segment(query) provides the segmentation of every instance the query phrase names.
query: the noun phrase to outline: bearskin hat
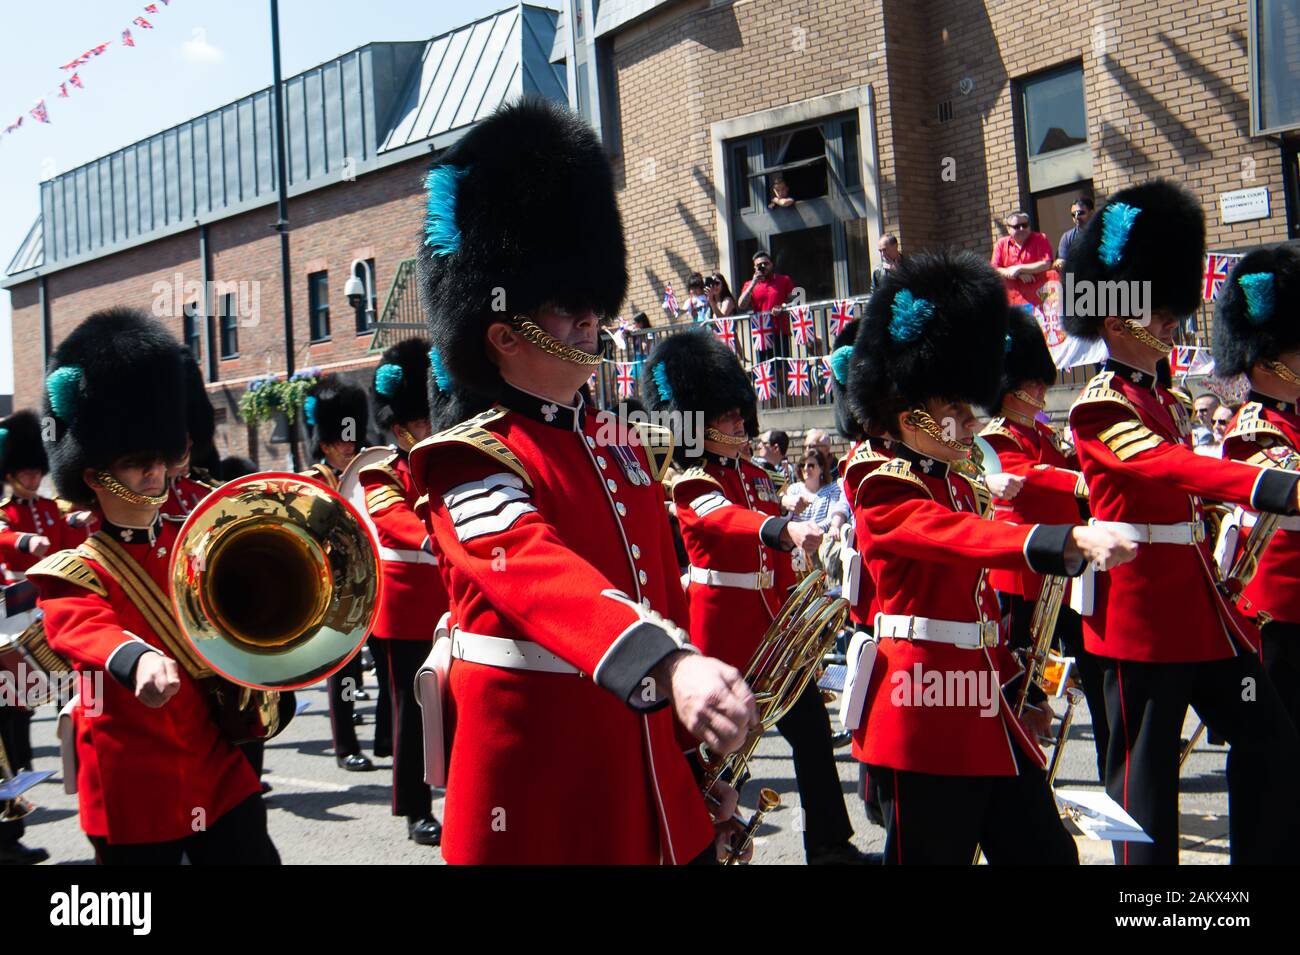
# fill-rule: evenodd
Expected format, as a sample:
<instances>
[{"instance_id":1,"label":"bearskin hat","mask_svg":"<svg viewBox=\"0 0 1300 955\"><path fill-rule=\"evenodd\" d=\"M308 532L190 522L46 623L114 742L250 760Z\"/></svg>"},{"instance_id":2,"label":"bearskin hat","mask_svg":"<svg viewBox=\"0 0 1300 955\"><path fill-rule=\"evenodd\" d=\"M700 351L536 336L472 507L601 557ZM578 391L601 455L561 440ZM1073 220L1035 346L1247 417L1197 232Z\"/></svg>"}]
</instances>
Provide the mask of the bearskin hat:
<instances>
[{"instance_id":1,"label":"bearskin hat","mask_svg":"<svg viewBox=\"0 0 1300 955\"><path fill-rule=\"evenodd\" d=\"M311 429L312 457L322 457L321 444L347 440L355 442L356 449L369 445L369 407L365 390L334 375L326 375L317 381L304 402L304 421Z\"/></svg>"},{"instance_id":2,"label":"bearskin hat","mask_svg":"<svg viewBox=\"0 0 1300 955\"><path fill-rule=\"evenodd\" d=\"M866 437L865 431L851 409L846 389L854 345L862 322L854 319L834 338L830 359L833 406L837 432L849 442L856 442Z\"/></svg>"},{"instance_id":3,"label":"bearskin hat","mask_svg":"<svg viewBox=\"0 0 1300 955\"><path fill-rule=\"evenodd\" d=\"M502 387L499 372L488 356L484 336L490 323L529 314L548 303L575 311L590 309L599 315L615 315L627 288L626 252L610 167L601 143L588 125L562 105L527 97L482 121L435 163L426 178L427 212L419 253L420 287L431 336L454 385L494 398Z\"/></svg>"},{"instance_id":4,"label":"bearskin hat","mask_svg":"<svg viewBox=\"0 0 1300 955\"><path fill-rule=\"evenodd\" d=\"M435 433L447 429L484 411L491 406L492 401L469 389L457 385L450 376L436 348L429 351L430 364L428 387L431 426Z\"/></svg>"},{"instance_id":5,"label":"bearskin hat","mask_svg":"<svg viewBox=\"0 0 1300 955\"><path fill-rule=\"evenodd\" d=\"M38 469L43 475L49 471L49 464L42 440L40 419L35 411L24 409L0 420L0 476L6 476L28 469Z\"/></svg>"},{"instance_id":6,"label":"bearskin hat","mask_svg":"<svg viewBox=\"0 0 1300 955\"><path fill-rule=\"evenodd\" d=\"M96 498L82 478L85 468L106 468L123 456L154 452L166 460L177 460L184 455L187 437L187 403L176 399L186 393L186 375L181 353L175 340L162 326L139 310L115 307L90 315L54 350L46 380L44 414L54 419L55 436L48 448L55 485L59 496L74 504L90 506Z\"/></svg>"},{"instance_id":7,"label":"bearskin hat","mask_svg":"<svg viewBox=\"0 0 1300 955\"><path fill-rule=\"evenodd\" d=\"M372 379L370 395L376 423L386 435L393 425L430 417L429 392L430 351L427 338L418 337L402 341L386 349Z\"/></svg>"},{"instance_id":8,"label":"bearskin hat","mask_svg":"<svg viewBox=\"0 0 1300 955\"><path fill-rule=\"evenodd\" d=\"M1300 348L1300 246L1282 245L1274 248L1256 249L1242 258L1232 271L1217 300L1214 326L1213 351L1216 373L1225 376L1248 373L1257 362L1276 359L1279 354Z\"/></svg>"},{"instance_id":9,"label":"bearskin hat","mask_svg":"<svg viewBox=\"0 0 1300 955\"><path fill-rule=\"evenodd\" d=\"M1101 283L1150 283L1150 300L1146 303L1152 312L1166 310L1181 318L1191 314L1200 306L1205 252L1205 224L1200 201L1183 187L1169 180L1155 180L1114 193L1071 246L1065 267L1076 289L1086 282L1095 290L1094 298L1100 297ZM1061 309L1064 326L1072 336L1094 340L1100 337L1105 314L1075 315L1073 305L1068 296Z\"/></svg>"},{"instance_id":10,"label":"bearskin hat","mask_svg":"<svg viewBox=\"0 0 1300 955\"><path fill-rule=\"evenodd\" d=\"M997 397L1005 354L1007 303L1004 283L988 263L969 252L943 252L912 255L891 270L867 304L851 357L847 389L850 409L870 434L896 433L897 414L934 397L964 401L988 408Z\"/></svg>"},{"instance_id":11,"label":"bearskin hat","mask_svg":"<svg viewBox=\"0 0 1300 955\"><path fill-rule=\"evenodd\" d=\"M651 412L672 411L680 420L690 414L701 414L707 423L738 409L744 417L747 433L753 438L757 424L757 399L748 374L733 351L712 333L701 329L693 329L663 337L647 357L640 374L642 397ZM677 446L679 460L685 444L679 440Z\"/></svg>"},{"instance_id":12,"label":"bearskin hat","mask_svg":"<svg viewBox=\"0 0 1300 955\"><path fill-rule=\"evenodd\" d=\"M1028 382L1041 381L1050 386L1056 383L1057 371L1041 327L1035 317L1025 309L1013 307L1008 311L1008 332L1005 345L1006 351L1002 380L996 401L990 410L996 410L1006 395Z\"/></svg>"}]
</instances>

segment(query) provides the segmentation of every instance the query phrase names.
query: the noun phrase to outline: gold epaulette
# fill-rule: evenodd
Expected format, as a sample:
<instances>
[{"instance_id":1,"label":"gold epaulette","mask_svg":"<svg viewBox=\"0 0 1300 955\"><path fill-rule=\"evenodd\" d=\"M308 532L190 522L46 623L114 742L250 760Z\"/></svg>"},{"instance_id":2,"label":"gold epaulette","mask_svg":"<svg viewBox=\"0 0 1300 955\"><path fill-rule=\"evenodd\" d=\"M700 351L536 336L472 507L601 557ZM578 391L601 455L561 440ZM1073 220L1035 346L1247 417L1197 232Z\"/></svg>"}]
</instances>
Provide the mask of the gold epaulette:
<instances>
[{"instance_id":1,"label":"gold epaulette","mask_svg":"<svg viewBox=\"0 0 1300 955\"><path fill-rule=\"evenodd\" d=\"M1136 407L1119 391L1112 387L1114 372L1105 371L1093 377L1077 399L1073 403L1070 410L1071 416L1074 409L1082 405L1094 403L1110 403L1117 404L1132 412L1135 418L1138 414Z\"/></svg>"},{"instance_id":2,"label":"gold epaulette","mask_svg":"<svg viewBox=\"0 0 1300 955\"><path fill-rule=\"evenodd\" d=\"M891 459L887 456L874 450L869 441L863 441L843 464L843 476L849 489L854 489L860 479L854 477L855 469L860 469L864 466L869 467L875 467Z\"/></svg>"},{"instance_id":3,"label":"gold epaulette","mask_svg":"<svg viewBox=\"0 0 1300 955\"><path fill-rule=\"evenodd\" d=\"M981 437L986 437L993 435L1004 437L1012 441L1019 447L1020 441L1014 432L1006 426L1006 417L999 416L991 419L985 427L980 432Z\"/></svg>"},{"instance_id":4,"label":"gold epaulette","mask_svg":"<svg viewBox=\"0 0 1300 955\"><path fill-rule=\"evenodd\" d=\"M494 461L508 467L515 473L532 489L534 483L520 460L500 438L485 429L485 425L505 415L507 408L495 404L492 408L422 441L412 449L412 455L421 450L446 445L462 445L470 447L486 455Z\"/></svg>"},{"instance_id":5,"label":"gold epaulette","mask_svg":"<svg viewBox=\"0 0 1300 955\"><path fill-rule=\"evenodd\" d=\"M221 486L224 482L221 481L204 468L196 467L191 467L188 475L189 479L201 484L211 489L215 489Z\"/></svg>"},{"instance_id":6,"label":"gold epaulette","mask_svg":"<svg viewBox=\"0 0 1300 955\"><path fill-rule=\"evenodd\" d=\"M931 496L929 490L924 483L912 470L911 463L905 459L897 458L888 459L882 464L871 471L862 478L862 482L878 477L882 477L905 481L913 484Z\"/></svg>"},{"instance_id":7,"label":"gold epaulette","mask_svg":"<svg viewBox=\"0 0 1300 955\"><path fill-rule=\"evenodd\" d=\"M1185 390L1171 385L1166 388L1169 393L1176 398L1190 416L1194 414L1194 402L1191 396Z\"/></svg>"},{"instance_id":8,"label":"gold epaulette","mask_svg":"<svg viewBox=\"0 0 1300 955\"><path fill-rule=\"evenodd\" d=\"M405 496L394 487L386 484L380 486L369 488L365 496L367 512L373 515L393 505L405 503Z\"/></svg>"},{"instance_id":9,"label":"gold epaulette","mask_svg":"<svg viewBox=\"0 0 1300 955\"><path fill-rule=\"evenodd\" d=\"M1160 444L1165 443L1165 439L1148 428L1138 419L1126 419L1110 426L1099 432L1098 437L1120 461L1126 461L1140 452L1153 448Z\"/></svg>"},{"instance_id":10,"label":"gold epaulette","mask_svg":"<svg viewBox=\"0 0 1300 955\"><path fill-rule=\"evenodd\" d=\"M400 456L399 452L393 451L389 456L382 460L361 469L361 474L378 475L388 482L400 492L404 489L404 484L394 465Z\"/></svg>"},{"instance_id":11,"label":"gold epaulette","mask_svg":"<svg viewBox=\"0 0 1300 955\"><path fill-rule=\"evenodd\" d=\"M645 450L654 480L662 482L671 464L675 441L673 433L670 428L648 423L639 423L634 426L638 434L641 445Z\"/></svg>"},{"instance_id":12,"label":"gold epaulette","mask_svg":"<svg viewBox=\"0 0 1300 955\"><path fill-rule=\"evenodd\" d=\"M1091 496L1083 474L1068 468L1057 468L1055 469L1065 473L1070 473L1076 475L1076 481L1073 494L1076 498L1087 499ZM1053 465L1043 464L1034 465L1033 470L1045 470L1052 469Z\"/></svg>"},{"instance_id":13,"label":"gold epaulette","mask_svg":"<svg viewBox=\"0 0 1300 955\"><path fill-rule=\"evenodd\" d=\"M339 480L332 467L322 462L318 462L301 472L303 476L317 480L333 490L337 490L339 486Z\"/></svg>"},{"instance_id":14,"label":"gold epaulette","mask_svg":"<svg viewBox=\"0 0 1300 955\"><path fill-rule=\"evenodd\" d=\"M1238 413L1231 429L1225 436L1224 441L1234 437L1253 442L1260 442L1262 438L1269 439L1265 443L1269 444L1276 442L1287 443L1286 435L1279 428L1264 417L1262 404L1258 402L1249 402L1244 404Z\"/></svg>"},{"instance_id":15,"label":"gold epaulette","mask_svg":"<svg viewBox=\"0 0 1300 955\"><path fill-rule=\"evenodd\" d=\"M673 482L671 490L675 493L677 486L693 481L703 481L716 487L719 491L723 490L722 485L700 465L688 469L680 474Z\"/></svg>"},{"instance_id":16,"label":"gold epaulette","mask_svg":"<svg viewBox=\"0 0 1300 955\"><path fill-rule=\"evenodd\" d=\"M93 592L102 597L107 597L107 590L96 571L90 566L79 552L73 549L57 551L45 557L26 571L27 577L40 576L57 578Z\"/></svg>"}]
</instances>

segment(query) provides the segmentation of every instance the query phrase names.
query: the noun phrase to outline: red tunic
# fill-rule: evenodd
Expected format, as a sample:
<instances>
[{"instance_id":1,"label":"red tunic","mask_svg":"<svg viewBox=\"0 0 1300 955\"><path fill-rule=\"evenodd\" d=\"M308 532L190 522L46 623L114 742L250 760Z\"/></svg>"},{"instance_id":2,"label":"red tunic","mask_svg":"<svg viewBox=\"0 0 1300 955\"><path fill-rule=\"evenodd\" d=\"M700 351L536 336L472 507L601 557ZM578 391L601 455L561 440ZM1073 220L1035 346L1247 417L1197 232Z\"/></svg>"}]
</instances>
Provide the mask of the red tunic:
<instances>
[{"instance_id":1,"label":"red tunic","mask_svg":"<svg viewBox=\"0 0 1300 955\"><path fill-rule=\"evenodd\" d=\"M24 572L40 559L28 551L32 534L44 536L50 540L49 553L74 547L86 538L86 528L73 527L54 500L44 497L26 498L7 496L0 504L0 561L9 575Z\"/></svg>"},{"instance_id":2,"label":"red tunic","mask_svg":"<svg viewBox=\"0 0 1300 955\"><path fill-rule=\"evenodd\" d=\"M706 655L716 657L744 672L752 655L795 582L789 554L779 547L781 534L789 519L782 517L778 492L766 470L752 462L738 458L727 459L706 452L703 465L686 471L673 485L672 493L692 570L746 575L765 585L762 589L721 585L693 580L689 585L689 629L695 645Z\"/></svg>"},{"instance_id":3,"label":"red tunic","mask_svg":"<svg viewBox=\"0 0 1300 955\"><path fill-rule=\"evenodd\" d=\"M1195 454L1187 444L1191 426L1183 404L1151 376L1110 360L1107 369L1093 379L1071 409L1070 422L1081 466L1090 490L1090 507L1096 520L1165 525L1203 520L1201 497L1290 514L1295 508L1295 478L1280 472ZM1192 662L1229 658L1242 648L1258 648L1257 630L1218 590L1211 540L1189 545L1168 543L1140 544L1135 560L1096 576L1093 614L1084 617L1085 648L1091 653L1115 659L1155 662Z\"/></svg>"},{"instance_id":4,"label":"red tunic","mask_svg":"<svg viewBox=\"0 0 1300 955\"><path fill-rule=\"evenodd\" d=\"M974 486L968 479L896 442L893 459L861 450L847 468L846 480L851 488L858 544L876 586L881 613L981 624L997 629L1000 616L996 595L987 578L987 568L1020 569L1033 559L1038 570L1065 574L1063 554L1066 529L1013 524L982 519ZM853 755L868 764L930 774L1001 776L1018 775L1013 749L1017 746L1040 766L1046 765L1041 751L1015 715L1001 688L1022 670L999 635L996 646L970 649L937 642L881 638L860 724L854 734ZM927 684L943 687L939 699L925 696Z\"/></svg>"},{"instance_id":5,"label":"red tunic","mask_svg":"<svg viewBox=\"0 0 1300 955\"><path fill-rule=\"evenodd\" d=\"M1027 425L1010 417L996 417L980 433L997 452L1003 472L1026 478L1021 490L1012 501L995 501L994 519L1017 524L1081 524L1080 500L1086 500L1087 489L1072 450L1063 447L1060 435L1040 420ZM1036 600L1042 585L1042 577L1026 569L1019 571L995 570L990 573L990 581L996 591L1019 595L1031 601Z\"/></svg>"},{"instance_id":6,"label":"red tunic","mask_svg":"<svg viewBox=\"0 0 1300 955\"><path fill-rule=\"evenodd\" d=\"M673 712L645 692L644 676L679 644L649 613L684 622L687 615L661 485L649 475L645 449L614 445L594 416L510 389L503 405L423 442L412 452L411 469L418 488L428 493L429 520L441 553L453 617L469 633L532 641L577 669L580 674L548 673L453 660L450 677L450 755L442 842L444 858L452 863L686 863L710 845L714 833L703 799L674 737Z\"/></svg>"},{"instance_id":7,"label":"red tunic","mask_svg":"<svg viewBox=\"0 0 1300 955\"><path fill-rule=\"evenodd\" d=\"M1242 406L1232 421L1223 442L1223 457L1262 466L1275 466L1276 457L1287 451L1294 453L1300 446L1300 417L1295 404L1278 401L1253 392L1251 401ZM1260 558L1257 571L1246 588L1240 605L1244 612L1253 617L1262 612L1274 620L1300 624L1300 528L1284 526L1278 528Z\"/></svg>"},{"instance_id":8,"label":"red tunic","mask_svg":"<svg viewBox=\"0 0 1300 955\"><path fill-rule=\"evenodd\" d=\"M160 708L149 708L111 674L110 663L116 653L131 652L135 637L165 653L165 645L118 583L96 562L81 558L99 580L83 587L62 574L50 573L45 561L29 574L38 588L50 648L68 659L83 676L75 718L81 828L89 835L106 837L112 845L180 840L191 835L202 821L208 826L261 788L246 757L224 737L211 717L207 695L181 667L179 692ZM164 519L151 544L149 531L135 531L123 547L166 593L170 592L168 567L180 524Z\"/></svg>"},{"instance_id":9,"label":"red tunic","mask_svg":"<svg viewBox=\"0 0 1300 955\"><path fill-rule=\"evenodd\" d=\"M163 516L178 517L186 517L217 485L188 474L172 480L168 488L168 497L160 509Z\"/></svg>"},{"instance_id":10,"label":"red tunic","mask_svg":"<svg viewBox=\"0 0 1300 955\"><path fill-rule=\"evenodd\" d=\"M406 455L395 450L392 456L383 462L363 468L358 479L366 491L366 506L380 545L383 585L380 605L371 633L376 638L420 641L432 641L438 621L448 608L447 592L439 571L436 550L431 546L428 528L414 510L417 496Z\"/></svg>"},{"instance_id":11,"label":"red tunic","mask_svg":"<svg viewBox=\"0 0 1300 955\"><path fill-rule=\"evenodd\" d=\"M874 583L867 568L864 563L859 576L857 599L849 608L850 619L859 627L869 628L878 609ZM837 468L844 500L851 501L851 494L845 478L849 464L857 453L865 447L865 453L872 453L873 447L870 440L864 439L854 444L838 463ZM854 549L861 553L854 529ZM877 439L877 443L883 448L888 443Z\"/></svg>"}]
</instances>

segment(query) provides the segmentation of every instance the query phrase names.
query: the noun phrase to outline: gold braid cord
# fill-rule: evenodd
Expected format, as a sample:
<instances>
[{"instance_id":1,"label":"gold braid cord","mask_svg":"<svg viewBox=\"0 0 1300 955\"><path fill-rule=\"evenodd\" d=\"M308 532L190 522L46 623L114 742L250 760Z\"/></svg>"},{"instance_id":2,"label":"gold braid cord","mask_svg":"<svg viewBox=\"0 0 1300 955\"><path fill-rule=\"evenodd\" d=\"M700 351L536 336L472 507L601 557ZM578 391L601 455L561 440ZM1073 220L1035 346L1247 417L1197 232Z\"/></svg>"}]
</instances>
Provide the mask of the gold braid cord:
<instances>
[{"instance_id":1,"label":"gold braid cord","mask_svg":"<svg viewBox=\"0 0 1300 955\"><path fill-rule=\"evenodd\" d=\"M1125 318L1121 322L1129 334L1140 342L1163 356L1167 356L1171 353L1173 346L1164 343L1132 319Z\"/></svg>"},{"instance_id":2,"label":"gold braid cord","mask_svg":"<svg viewBox=\"0 0 1300 955\"><path fill-rule=\"evenodd\" d=\"M1300 377L1286 365L1277 361L1268 361L1263 364L1270 372L1282 380L1293 385L1300 385Z\"/></svg>"},{"instance_id":3,"label":"gold braid cord","mask_svg":"<svg viewBox=\"0 0 1300 955\"><path fill-rule=\"evenodd\" d=\"M1046 408L1046 402L1035 398L1021 389L1017 389L1012 392L1012 396L1021 401L1041 411Z\"/></svg>"},{"instance_id":4,"label":"gold braid cord","mask_svg":"<svg viewBox=\"0 0 1300 955\"><path fill-rule=\"evenodd\" d=\"M602 359L599 354L589 354L577 348L562 343L532 321L522 316L515 316L510 324L522 337L546 353L575 364L587 366L599 365Z\"/></svg>"},{"instance_id":5,"label":"gold braid cord","mask_svg":"<svg viewBox=\"0 0 1300 955\"><path fill-rule=\"evenodd\" d=\"M102 488L127 503L137 506L160 506L166 502L168 498L167 490L160 496L152 496L142 495L131 490L116 479L108 471L100 471L96 476L96 483Z\"/></svg>"},{"instance_id":6,"label":"gold braid cord","mask_svg":"<svg viewBox=\"0 0 1300 955\"><path fill-rule=\"evenodd\" d=\"M738 437L724 434L715 428L710 427L705 430L705 439L729 447L739 447L746 443L749 439L744 436Z\"/></svg>"},{"instance_id":7,"label":"gold braid cord","mask_svg":"<svg viewBox=\"0 0 1300 955\"><path fill-rule=\"evenodd\" d=\"M945 437L939 425L929 413L918 407L909 411L905 420L907 424L921 431L950 450L969 454L972 447Z\"/></svg>"}]
</instances>

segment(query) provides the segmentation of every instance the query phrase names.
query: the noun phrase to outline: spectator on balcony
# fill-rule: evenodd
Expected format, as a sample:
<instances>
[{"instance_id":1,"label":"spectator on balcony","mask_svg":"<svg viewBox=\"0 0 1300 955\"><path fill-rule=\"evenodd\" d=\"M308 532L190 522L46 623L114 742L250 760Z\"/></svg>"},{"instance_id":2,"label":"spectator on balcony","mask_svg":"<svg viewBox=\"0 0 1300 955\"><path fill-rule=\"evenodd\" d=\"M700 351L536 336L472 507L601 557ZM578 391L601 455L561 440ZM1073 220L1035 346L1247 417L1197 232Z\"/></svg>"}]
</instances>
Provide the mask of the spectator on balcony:
<instances>
[{"instance_id":1,"label":"spectator on balcony","mask_svg":"<svg viewBox=\"0 0 1300 955\"><path fill-rule=\"evenodd\" d=\"M714 271L704 278L704 290L715 318L732 316L737 310L736 301L725 278L720 272Z\"/></svg>"},{"instance_id":2,"label":"spectator on balcony","mask_svg":"<svg viewBox=\"0 0 1300 955\"><path fill-rule=\"evenodd\" d=\"M880 253L881 265L872 272L872 287L873 291L881 285L888 273L894 269L901 262L902 256L897 236L891 233L887 233L881 237L878 243L878 252Z\"/></svg>"},{"instance_id":3,"label":"spectator on balcony","mask_svg":"<svg viewBox=\"0 0 1300 955\"><path fill-rule=\"evenodd\" d=\"M767 251L760 249L752 255L753 275L743 286L737 304L739 310L749 310L757 314L770 313L774 332L774 347L777 354L788 355L789 320L782 307L787 303L794 290L794 283L788 275L776 273L772 259ZM773 350L764 348L756 350L760 355Z\"/></svg>"},{"instance_id":4,"label":"spectator on balcony","mask_svg":"<svg viewBox=\"0 0 1300 955\"><path fill-rule=\"evenodd\" d=\"M1049 241L1045 235L1031 230L1028 215L1019 209L1007 216L1005 223L1010 234L998 240L990 262L1004 279L1010 304L1031 309L1040 305L1039 291L1046 281L1046 272L1051 268L1053 256Z\"/></svg>"},{"instance_id":5,"label":"spectator on balcony","mask_svg":"<svg viewBox=\"0 0 1300 955\"><path fill-rule=\"evenodd\" d=\"M642 311L634 315L629 326L625 328L624 338L627 345L625 352L628 356L628 360L643 360L655 342L655 335L651 330L651 323L646 313Z\"/></svg>"},{"instance_id":6,"label":"spectator on balcony","mask_svg":"<svg viewBox=\"0 0 1300 955\"><path fill-rule=\"evenodd\" d=\"M769 208L790 208L797 202L790 194L789 185L782 176L776 176L772 182L772 197L769 202Z\"/></svg>"},{"instance_id":7,"label":"spectator on balcony","mask_svg":"<svg viewBox=\"0 0 1300 955\"><path fill-rule=\"evenodd\" d=\"M710 321L712 317L709 300L705 292L705 281L701 273L695 272L690 275L687 286L687 308L694 322Z\"/></svg>"},{"instance_id":8,"label":"spectator on balcony","mask_svg":"<svg viewBox=\"0 0 1300 955\"><path fill-rule=\"evenodd\" d=\"M805 451L800 468L800 479L788 487L785 496L791 500L795 520L814 521L825 533L837 529L849 517L849 510L845 504L839 482L836 478L830 455L819 450Z\"/></svg>"},{"instance_id":9,"label":"spectator on balcony","mask_svg":"<svg viewBox=\"0 0 1300 955\"><path fill-rule=\"evenodd\" d=\"M1095 207L1093 199L1086 196L1079 196L1071 206L1071 215L1074 223L1073 227L1062 235L1058 243L1057 258L1052 267L1058 271L1062 270L1070 248L1077 237L1081 235Z\"/></svg>"}]
</instances>

